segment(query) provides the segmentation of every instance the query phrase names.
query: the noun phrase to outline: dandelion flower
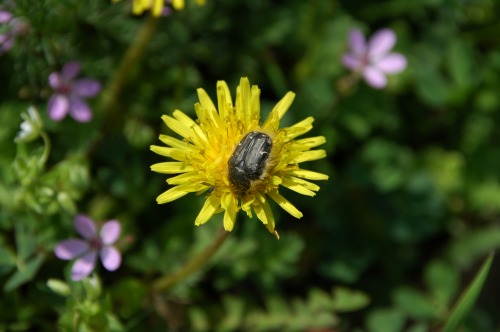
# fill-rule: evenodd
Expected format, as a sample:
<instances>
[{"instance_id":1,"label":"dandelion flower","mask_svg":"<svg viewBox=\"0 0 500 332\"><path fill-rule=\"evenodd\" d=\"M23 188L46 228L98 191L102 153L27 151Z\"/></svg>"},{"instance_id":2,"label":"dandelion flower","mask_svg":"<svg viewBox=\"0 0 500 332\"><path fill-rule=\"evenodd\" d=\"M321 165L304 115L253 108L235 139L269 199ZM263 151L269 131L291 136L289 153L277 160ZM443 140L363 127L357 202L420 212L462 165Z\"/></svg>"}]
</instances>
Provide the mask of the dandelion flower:
<instances>
[{"instance_id":1,"label":"dandelion flower","mask_svg":"<svg viewBox=\"0 0 500 332\"><path fill-rule=\"evenodd\" d=\"M166 16L170 14L170 8L165 4L171 4L175 10L180 10L184 9L185 5L185 0L132 0L132 12L136 15L142 15L145 11L150 10L153 16L159 17L160 16ZM205 0L196 0L197 5L205 5ZM121 0L111 0L115 3Z\"/></svg>"},{"instance_id":2,"label":"dandelion flower","mask_svg":"<svg viewBox=\"0 0 500 332\"><path fill-rule=\"evenodd\" d=\"M361 73L365 81L372 87L380 89L387 85L387 80L386 75L398 73L404 70L407 65L406 57L400 53L390 52L396 43L397 37L393 30L385 28L375 32L367 43L362 32L356 29L351 30L349 34L349 40L350 52L344 55L343 62L346 67L356 72Z\"/></svg>"},{"instance_id":3,"label":"dandelion flower","mask_svg":"<svg viewBox=\"0 0 500 332\"><path fill-rule=\"evenodd\" d=\"M284 116L293 101L295 94L290 91L278 102L263 123L260 118L260 89L256 86L250 86L248 78L242 78L236 92L236 100L234 104L227 84L223 80L217 83L217 108L206 92L201 88L197 90L199 101L195 106L197 121L193 120L180 110L175 110L171 116L165 115L161 117L169 128L183 138L182 140L168 135L160 135L159 139L168 147L152 145L151 151L174 160L155 164L151 166L152 171L165 174L179 174L167 179L167 183L174 186L157 197L157 202L161 204L170 202L190 193L206 193L206 200L195 221L195 225L205 224L215 213L224 212L223 222L225 230L229 231L233 230L238 210L244 210L250 218L255 214L272 234L278 237L275 227L275 220L269 202L274 201L282 208L296 218L302 218L302 213L279 192L280 185L307 196L314 196L319 186L306 180L326 180L329 176L300 168L301 163L326 157L325 150L310 150L326 142L323 136L295 139L312 129L313 118L309 117L290 127L279 128L280 119Z\"/></svg>"},{"instance_id":4,"label":"dandelion flower","mask_svg":"<svg viewBox=\"0 0 500 332\"><path fill-rule=\"evenodd\" d=\"M71 277L73 281L78 281L89 275L94 270L96 263L98 253L103 265L109 271L113 271L119 268L121 264L121 255L117 248L112 245L118 240L121 230L120 223L116 220L107 221L101 228L98 234L96 226L92 220L86 216L82 215L77 215L74 221L76 229L84 239L79 239L73 238L62 241L55 247L54 252L59 259L68 260L76 259L71 272Z\"/></svg>"}]
</instances>

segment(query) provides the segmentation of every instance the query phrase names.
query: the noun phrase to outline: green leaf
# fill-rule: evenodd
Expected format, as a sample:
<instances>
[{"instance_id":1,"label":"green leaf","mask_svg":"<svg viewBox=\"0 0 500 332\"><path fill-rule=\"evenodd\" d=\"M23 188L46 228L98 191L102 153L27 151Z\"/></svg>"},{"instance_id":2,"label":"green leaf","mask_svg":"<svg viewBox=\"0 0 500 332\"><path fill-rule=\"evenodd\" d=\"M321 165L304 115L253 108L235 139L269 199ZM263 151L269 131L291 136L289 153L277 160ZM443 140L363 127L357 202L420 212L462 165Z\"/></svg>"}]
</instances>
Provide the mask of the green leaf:
<instances>
[{"instance_id":1,"label":"green leaf","mask_svg":"<svg viewBox=\"0 0 500 332\"><path fill-rule=\"evenodd\" d=\"M453 310L442 331L443 332L452 332L456 331L462 322L469 313L473 306L482 288L490 269L494 255L493 251L487 258L481 267L479 271L474 279L462 295Z\"/></svg>"},{"instance_id":2,"label":"green leaf","mask_svg":"<svg viewBox=\"0 0 500 332\"><path fill-rule=\"evenodd\" d=\"M372 312L369 314L367 322L368 331L373 332L397 332L402 331L405 322L405 318L402 312L397 309L389 308L385 309L379 309Z\"/></svg>"},{"instance_id":3,"label":"green leaf","mask_svg":"<svg viewBox=\"0 0 500 332\"><path fill-rule=\"evenodd\" d=\"M26 265L19 268L7 281L4 286L4 291L8 292L15 289L21 285L31 280L34 276L40 267L44 260L45 256L43 255L38 255L29 260Z\"/></svg>"},{"instance_id":4,"label":"green leaf","mask_svg":"<svg viewBox=\"0 0 500 332\"><path fill-rule=\"evenodd\" d=\"M24 223L28 221L25 219L17 223L15 233L17 253L18 259L24 261L34 253L36 244L34 235L28 228Z\"/></svg>"},{"instance_id":5,"label":"green leaf","mask_svg":"<svg viewBox=\"0 0 500 332\"><path fill-rule=\"evenodd\" d=\"M0 275L8 273L15 267L16 263L16 258L14 253L7 247L2 243L0 241Z\"/></svg>"},{"instance_id":6,"label":"green leaf","mask_svg":"<svg viewBox=\"0 0 500 332\"><path fill-rule=\"evenodd\" d=\"M416 290L408 287L404 287L397 289L394 295L394 301L398 307L402 310L409 316L416 319L424 319L435 318L436 314L435 309L430 299L429 299L423 294Z\"/></svg>"},{"instance_id":7,"label":"green leaf","mask_svg":"<svg viewBox=\"0 0 500 332\"><path fill-rule=\"evenodd\" d=\"M366 306L370 301L369 297L365 293L358 291L356 291L341 287L334 288L333 294L335 309L338 312L349 312L358 310Z\"/></svg>"},{"instance_id":8,"label":"green leaf","mask_svg":"<svg viewBox=\"0 0 500 332\"><path fill-rule=\"evenodd\" d=\"M448 254L455 264L457 264L462 267L466 267L467 266L480 257L500 246L500 227L494 226L488 226L482 229L467 232L462 234L452 242L448 250Z\"/></svg>"},{"instance_id":9,"label":"green leaf","mask_svg":"<svg viewBox=\"0 0 500 332\"><path fill-rule=\"evenodd\" d=\"M429 263L425 271L425 280L428 287L434 298L438 303L438 304L444 308L448 308L451 300L457 290L459 282L459 275L457 271L447 264L441 261L436 260Z\"/></svg>"}]
</instances>

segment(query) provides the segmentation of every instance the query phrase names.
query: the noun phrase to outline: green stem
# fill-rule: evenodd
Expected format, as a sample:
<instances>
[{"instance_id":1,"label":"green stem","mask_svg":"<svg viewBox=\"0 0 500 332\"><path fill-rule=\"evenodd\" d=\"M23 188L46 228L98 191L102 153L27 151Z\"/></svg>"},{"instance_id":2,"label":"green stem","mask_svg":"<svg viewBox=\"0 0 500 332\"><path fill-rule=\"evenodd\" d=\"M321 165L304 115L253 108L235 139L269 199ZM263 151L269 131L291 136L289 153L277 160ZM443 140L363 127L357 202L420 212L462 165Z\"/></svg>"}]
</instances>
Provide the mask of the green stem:
<instances>
[{"instance_id":1,"label":"green stem","mask_svg":"<svg viewBox=\"0 0 500 332\"><path fill-rule=\"evenodd\" d=\"M40 135L44 142L44 150L39 162L40 162L40 167L43 167L47 161L48 158L50 154L51 146L50 138L48 136L46 132L42 131L41 130Z\"/></svg>"},{"instance_id":2,"label":"green stem","mask_svg":"<svg viewBox=\"0 0 500 332\"><path fill-rule=\"evenodd\" d=\"M207 248L187 262L181 269L171 274L165 275L154 281L152 287L153 291L158 292L165 291L173 286L193 272L200 268L209 261L209 260L217 251L224 242L228 236L229 232L222 230L217 236L212 244Z\"/></svg>"},{"instance_id":3,"label":"green stem","mask_svg":"<svg viewBox=\"0 0 500 332\"><path fill-rule=\"evenodd\" d=\"M153 35L159 20L158 18L151 15L149 16L141 27L132 43L125 54L119 66L103 94L103 98L102 109L109 114L107 114L107 121L103 124L106 126L108 122L112 121L119 108L118 106L121 95L126 84L129 80L136 66L144 55L147 46Z\"/></svg>"},{"instance_id":4,"label":"green stem","mask_svg":"<svg viewBox=\"0 0 500 332\"><path fill-rule=\"evenodd\" d=\"M121 123L120 118L120 99L127 82L129 82L138 64L145 53L146 48L156 29L159 19L151 15L146 20L136 34L135 38L127 50L120 63L102 94L101 110L105 113L104 119L101 125L102 129L99 133L96 138L92 140L86 149L87 155L91 156L109 131L115 128Z\"/></svg>"}]
</instances>

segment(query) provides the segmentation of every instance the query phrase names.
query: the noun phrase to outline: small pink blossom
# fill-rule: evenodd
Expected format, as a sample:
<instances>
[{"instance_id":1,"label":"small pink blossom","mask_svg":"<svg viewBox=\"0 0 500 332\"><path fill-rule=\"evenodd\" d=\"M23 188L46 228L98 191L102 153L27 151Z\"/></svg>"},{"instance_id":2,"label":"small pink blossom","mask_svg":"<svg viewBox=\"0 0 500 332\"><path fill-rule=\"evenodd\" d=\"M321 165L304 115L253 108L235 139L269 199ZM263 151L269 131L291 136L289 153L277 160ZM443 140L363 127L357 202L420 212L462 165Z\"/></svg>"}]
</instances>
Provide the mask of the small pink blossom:
<instances>
[{"instance_id":1,"label":"small pink blossom","mask_svg":"<svg viewBox=\"0 0 500 332\"><path fill-rule=\"evenodd\" d=\"M113 271L119 268L121 264L121 254L114 245L120 236L121 228L120 223L116 220L107 221L103 225L98 234L95 224L89 217L82 215L77 215L74 221L75 227L78 232L84 239L71 238L63 241L56 245L54 252L59 259L66 260L71 260L76 259L71 271L71 277L73 281L78 281L89 275L95 268L98 253L104 267L109 271Z\"/></svg>"},{"instance_id":2,"label":"small pink blossom","mask_svg":"<svg viewBox=\"0 0 500 332\"><path fill-rule=\"evenodd\" d=\"M21 20L17 18L10 12L0 8L0 27L4 32L0 36L0 55L5 53L13 47L15 38L16 36L24 34L28 30L28 25Z\"/></svg>"},{"instance_id":3,"label":"small pink blossom","mask_svg":"<svg viewBox=\"0 0 500 332\"><path fill-rule=\"evenodd\" d=\"M348 40L351 51L343 56L343 64L350 69L361 74L366 82L371 86L379 89L385 87L387 83L386 75L398 73L404 70L407 65L407 60L405 56L399 53L390 52L396 43L397 37L393 30L386 28L375 32L371 38L367 41L360 30L354 29L350 31Z\"/></svg>"},{"instance_id":4,"label":"small pink blossom","mask_svg":"<svg viewBox=\"0 0 500 332\"><path fill-rule=\"evenodd\" d=\"M77 122L89 122L92 118L92 113L90 108L84 100L86 98L93 97L97 95L101 89L101 84L96 80L84 78L80 79L75 79L80 72L81 66L79 62L69 62L64 65L61 71L50 74L48 81L50 86L55 90L48 102L48 113L50 118L55 121L60 121L69 113Z\"/></svg>"}]
</instances>

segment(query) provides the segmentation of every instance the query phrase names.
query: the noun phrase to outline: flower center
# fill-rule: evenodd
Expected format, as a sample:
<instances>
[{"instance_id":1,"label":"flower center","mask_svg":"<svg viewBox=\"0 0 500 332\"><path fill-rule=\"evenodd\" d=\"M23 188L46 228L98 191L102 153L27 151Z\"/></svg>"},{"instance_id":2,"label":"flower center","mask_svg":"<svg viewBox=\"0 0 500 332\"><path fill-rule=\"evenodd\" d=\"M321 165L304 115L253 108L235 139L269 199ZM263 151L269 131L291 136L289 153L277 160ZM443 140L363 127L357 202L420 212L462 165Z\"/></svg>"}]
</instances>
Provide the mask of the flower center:
<instances>
[{"instance_id":1,"label":"flower center","mask_svg":"<svg viewBox=\"0 0 500 332\"><path fill-rule=\"evenodd\" d=\"M361 59L362 65L363 68L371 64L370 58L367 52L365 53L364 53Z\"/></svg>"},{"instance_id":2,"label":"flower center","mask_svg":"<svg viewBox=\"0 0 500 332\"><path fill-rule=\"evenodd\" d=\"M102 249L103 245L103 244L100 238L94 238L89 241L90 248L93 250L98 251Z\"/></svg>"},{"instance_id":3,"label":"flower center","mask_svg":"<svg viewBox=\"0 0 500 332\"><path fill-rule=\"evenodd\" d=\"M59 87L59 90L62 95L63 94L68 95L72 92L72 88L70 84L64 83Z\"/></svg>"}]
</instances>

